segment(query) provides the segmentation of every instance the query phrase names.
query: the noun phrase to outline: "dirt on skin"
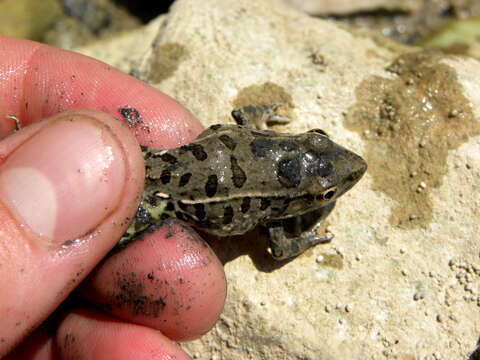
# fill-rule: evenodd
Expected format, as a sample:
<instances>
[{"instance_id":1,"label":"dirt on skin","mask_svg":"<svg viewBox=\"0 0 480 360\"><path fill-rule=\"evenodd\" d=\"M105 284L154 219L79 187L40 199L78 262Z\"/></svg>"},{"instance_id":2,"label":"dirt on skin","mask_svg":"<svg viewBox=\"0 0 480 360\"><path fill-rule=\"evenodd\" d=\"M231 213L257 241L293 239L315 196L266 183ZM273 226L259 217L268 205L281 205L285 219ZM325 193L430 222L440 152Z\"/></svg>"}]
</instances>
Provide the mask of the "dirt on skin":
<instances>
[{"instance_id":1,"label":"dirt on skin","mask_svg":"<svg viewBox=\"0 0 480 360\"><path fill-rule=\"evenodd\" d=\"M470 104L463 94L454 69L440 62L446 55L423 51L403 55L396 59L387 69L392 75L391 79L375 76L366 80L356 89L357 103L350 108L346 117L346 124L348 128L361 134L367 145L365 157L369 165L369 172L373 179L373 187L395 200L396 205L389 219L392 225L407 228L426 226L432 219L432 203L429 195L432 188L436 188L441 185L447 169L446 164L448 152L459 147L470 138L480 134L480 124L475 120Z\"/></svg>"}]
</instances>

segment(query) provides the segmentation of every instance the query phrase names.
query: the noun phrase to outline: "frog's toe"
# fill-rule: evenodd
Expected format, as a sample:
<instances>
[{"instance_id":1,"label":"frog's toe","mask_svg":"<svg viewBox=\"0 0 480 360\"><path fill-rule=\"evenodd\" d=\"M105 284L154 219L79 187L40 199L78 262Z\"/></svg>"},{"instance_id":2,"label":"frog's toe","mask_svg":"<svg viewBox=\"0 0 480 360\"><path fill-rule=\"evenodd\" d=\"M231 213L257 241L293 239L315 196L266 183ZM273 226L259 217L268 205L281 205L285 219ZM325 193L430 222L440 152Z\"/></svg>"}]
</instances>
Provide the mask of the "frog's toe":
<instances>
[{"instance_id":1,"label":"frog's toe","mask_svg":"<svg viewBox=\"0 0 480 360\"><path fill-rule=\"evenodd\" d=\"M285 116L282 116L276 113L276 111L284 102L277 102L272 104L250 105L239 108L232 111L232 116L238 125L254 126L258 129L262 130L266 130L268 128L267 124L272 123L287 123L291 121L291 119Z\"/></svg>"},{"instance_id":2,"label":"frog's toe","mask_svg":"<svg viewBox=\"0 0 480 360\"><path fill-rule=\"evenodd\" d=\"M330 233L326 233L322 235L318 235L315 231L309 231L298 237L287 237L283 228L275 227L270 229L270 241L268 250L274 259L278 260L282 260L294 257L299 255L308 249L320 243L330 242L334 238L334 234Z\"/></svg>"}]
</instances>

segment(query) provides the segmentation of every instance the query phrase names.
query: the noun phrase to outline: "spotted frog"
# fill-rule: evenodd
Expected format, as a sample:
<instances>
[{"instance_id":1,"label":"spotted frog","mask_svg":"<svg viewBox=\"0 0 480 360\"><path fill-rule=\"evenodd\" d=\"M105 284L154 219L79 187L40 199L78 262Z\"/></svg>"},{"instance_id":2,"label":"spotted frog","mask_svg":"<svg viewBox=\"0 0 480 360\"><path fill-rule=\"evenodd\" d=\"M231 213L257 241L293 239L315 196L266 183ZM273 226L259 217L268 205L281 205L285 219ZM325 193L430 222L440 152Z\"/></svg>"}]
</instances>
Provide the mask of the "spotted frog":
<instances>
[{"instance_id":1,"label":"spotted frog","mask_svg":"<svg viewBox=\"0 0 480 360\"><path fill-rule=\"evenodd\" d=\"M334 206L336 199L355 185L366 171L368 165L361 157L333 142L324 131L316 129L297 135L282 133L266 130L266 123L272 121L284 122L289 120L276 114L277 103L272 105L248 106L231 112L238 125L219 124L210 126L190 144L167 150L158 150L146 147L144 153L146 168L145 190L133 223L121 241L129 241L151 226L168 217L176 217L206 232L221 236L244 234L260 224L268 229L270 237L269 249L274 259L284 259L296 256L314 245L331 240L334 236L329 233L318 235L317 231ZM256 124L260 131L249 124Z\"/></svg>"}]
</instances>

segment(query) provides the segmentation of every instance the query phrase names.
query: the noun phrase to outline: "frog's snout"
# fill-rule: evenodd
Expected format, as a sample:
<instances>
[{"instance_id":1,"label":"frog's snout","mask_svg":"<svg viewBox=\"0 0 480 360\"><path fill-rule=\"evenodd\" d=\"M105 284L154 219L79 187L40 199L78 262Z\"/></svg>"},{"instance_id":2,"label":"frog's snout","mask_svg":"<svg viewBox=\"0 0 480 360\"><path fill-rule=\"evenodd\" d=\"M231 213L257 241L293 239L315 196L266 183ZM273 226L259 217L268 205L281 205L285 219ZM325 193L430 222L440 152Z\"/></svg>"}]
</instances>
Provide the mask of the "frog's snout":
<instances>
[{"instance_id":1,"label":"frog's snout","mask_svg":"<svg viewBox=\"0 0 480 360\"><path fill-rule=\"evenodd\" d=\"M350 189L359 181L366 171L368 166L366 162L363 158L356 154L346 149L346 155L344 163L343 172L344 170L343 179L341 182L343 185L341 190L340 188L340 193L344 193Z\"/></svg>"}]
</instances>

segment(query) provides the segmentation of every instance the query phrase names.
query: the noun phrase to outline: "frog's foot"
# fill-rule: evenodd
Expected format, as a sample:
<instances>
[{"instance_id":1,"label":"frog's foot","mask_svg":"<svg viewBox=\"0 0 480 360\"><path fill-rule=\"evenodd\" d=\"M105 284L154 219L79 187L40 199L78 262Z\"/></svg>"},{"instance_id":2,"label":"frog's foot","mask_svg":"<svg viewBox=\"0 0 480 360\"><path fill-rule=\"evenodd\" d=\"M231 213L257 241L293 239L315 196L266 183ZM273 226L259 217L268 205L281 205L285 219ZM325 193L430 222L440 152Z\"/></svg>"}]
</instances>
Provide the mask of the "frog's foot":
<instances>
[{"instance_id":1,"label":"frog's foot","mask_svg":"<svg viewBox=\"0 0 480 360\"><path fill-rule=\"evenodd\" d=\"M280 224L271 226L269 229L270 236L269 251L275 260L284 260L299 255L308 249L320 243L330 242L335 236L331 233L326 233L318 236L317 231L321 224L319 223L309 230L301 234L297 237L291 237L287 236L284 227Z\"/></svg>"},{"instance_id":2,"label":"frog's foot","mask_svg":"<svg viewBox=\"0 0 480 360\"><path fill-rule=\"evenodd\" d=\"M250 105L239 108L232 111L232 116L236 122L240 125L254 126L260 130L265 130L268 128L267 124L275 122L278 123L287 123L291 121L291 119L287 117L276 114L276 110L282 105L282 102L277 102L273 104L263 105Z\"/></svg>"}]
</instances>

